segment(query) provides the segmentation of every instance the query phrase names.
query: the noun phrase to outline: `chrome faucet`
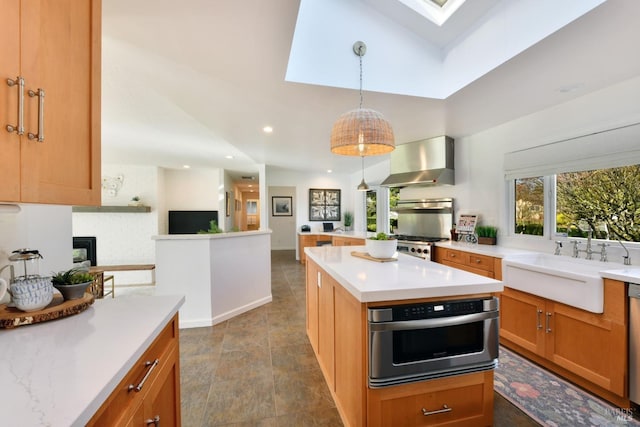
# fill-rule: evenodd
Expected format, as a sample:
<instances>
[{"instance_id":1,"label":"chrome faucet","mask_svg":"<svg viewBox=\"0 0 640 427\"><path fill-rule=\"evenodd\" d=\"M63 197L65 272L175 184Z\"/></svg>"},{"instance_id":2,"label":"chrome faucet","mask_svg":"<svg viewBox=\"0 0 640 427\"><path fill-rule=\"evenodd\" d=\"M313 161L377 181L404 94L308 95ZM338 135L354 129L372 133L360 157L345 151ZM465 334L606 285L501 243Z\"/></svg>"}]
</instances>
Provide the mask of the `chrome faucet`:
<instances>
[{"instance_id":1,"label":"chrome faucet","mask_svg":"<svg viewBox=\"0 0 640 427\"><path fill-rule=\"evenodd\" d=\"M578 245L582 242L580 242L576 240L573 240L569 242L572 244L572 257L574 258L578 258L580 250L578 249Z\"/></svg>"},{"instance_id":2,"label":"chrome faucet","mask_svg":"<svg viewBox=\"0 0 640 427\"><path fill-rule=\"evenodd\" d=\"M601 247L600 254L600 261L602 262L606 262L608 261L607 256L606 247L610 245L606 243L600 243L597 245Z\"/></svg>"},{"instance_id":3,"label":"chrome faucet","mask_svg":"<svg viewBox=\"0 0 640 427\"><path fill-rule=\"evenodd\" d=\"M622 240L618 239L618 243L622 246L626 253L627 254L623 256L623 261L624 265L631 265L631 262L629 252L625 246L621 241Z\"/></svg>"},{"instance_id":4,"label":"chrome faucet","mask_svg":"<svg viewBox=\"0 0 640 427\"><path fill-rule=\"evenodd\" d=\"M556 246L555 248L554 255L561 255L561 249L563 246L563 245L562 241L556 240L558 241L555 241Z\"/></svg>"}]
</instances>

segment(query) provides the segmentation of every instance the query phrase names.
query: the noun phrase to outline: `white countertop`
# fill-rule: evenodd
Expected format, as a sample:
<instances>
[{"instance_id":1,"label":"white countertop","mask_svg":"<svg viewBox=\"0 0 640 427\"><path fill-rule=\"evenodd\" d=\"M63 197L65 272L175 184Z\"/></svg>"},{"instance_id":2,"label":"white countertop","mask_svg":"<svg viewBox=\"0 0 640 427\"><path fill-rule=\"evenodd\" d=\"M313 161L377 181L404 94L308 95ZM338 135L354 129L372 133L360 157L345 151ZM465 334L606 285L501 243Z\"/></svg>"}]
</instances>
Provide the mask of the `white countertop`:
<instances>
[{"instance_id":1,"label":"white countertop","mask_svg":"<svg viewBox=\"0 0 640 427\"><path fill-rule=\"evenodd\" d=\"M0 329L0 424L7 426L83 426L89 420L184 302L184 296L133 297L98 299L92 306L82 313L57 320L9 329Z\"/></svg>"},{"instance_id":2,"label":"white countertop","mask_svg":"<svg viewBox=\"0 0 640 427\"><path fill-rule=\"evenodd\" d=\"M604 263L596 260L591 261L587 261L582 258L577 260L564 255L557 257L560 259L564 258L568 260L590 265L598 268L598 273L601 277L631 283L640 283L640 267L636 266L625 266L621 263L609 262ZM436 242L437 247L449 248L477 254L490 256L503 259L509 259L510 256L515 256L525 254L535 254L540 252L528 250L504 247L497 245L484 245L445 241L447 242Z\"/></svg>"},{"instance_id":3,"label":"white countertop","mask_svg":"<svg viewBox=\"0 0 640 427\"><path fill-rule=\"evenodd\" d=\"M304 232L300 231L297 232L298 235L319 235L336 236L356 238L366 239L370 235L372 235L376 233L357 231L349 231L335 230L331 232L317 231Z\"/></svg>"},{"instance_id":4,"label":"white countertop","mask_svg":"<svg viewBox=\"0 0 640 427\"><path fill-rule=\"evenodd\" d=\"M366 252L365 246L323 246L305 248L306 255L320 266L361 302L367 302L453 296L480 293L499 292L503 290L502 282L404 254L397 254L398 261L381 263L352 256L351 251Z\"/></svg>"},{"instance_id":5,"label":"white countertop","mask_svg":"<svg viewBox=\"0 0 640 427\"><path fill-rule=\"evenodd\" d=\"M534 253L533 251L506 247L497 245L490 245L472 244L460 242L443 241L443 242L435 242L436 247L440 247L454 249L482 255L490 256L498 258L505 258L511 255L517 255L521 254Z\"/></svg>"},{"instance_id":6,"label":"white countertop","mask_svg":"<svg viewBox=\"0 0 640 427\"><path fill-rule=\"evenodd\" d=\"M263 234L271 234L272 230L266 229L268 230L260 230L242 231L234 232L212 233L190 234L175 234L157 235L151 236L152 240L204 240L219 239L240 238Z\"/></svg>"}]
</instances>

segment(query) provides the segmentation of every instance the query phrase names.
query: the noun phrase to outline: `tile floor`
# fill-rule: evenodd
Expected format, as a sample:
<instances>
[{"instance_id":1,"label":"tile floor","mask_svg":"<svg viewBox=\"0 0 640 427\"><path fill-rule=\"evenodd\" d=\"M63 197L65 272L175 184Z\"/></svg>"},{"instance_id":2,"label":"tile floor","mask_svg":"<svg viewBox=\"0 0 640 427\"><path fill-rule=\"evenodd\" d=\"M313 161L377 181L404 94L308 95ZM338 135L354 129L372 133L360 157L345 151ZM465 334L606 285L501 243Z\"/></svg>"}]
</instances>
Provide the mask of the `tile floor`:
<instances>
[{"instance_id":1,"label":"tile floor","mask_svg":"<svg viewBox=\"0 0 640 427\"><path fill-rule=\"evenodd\" d=\"M252 426L343 426L305 333L305 268L295 261L295 251L272 251L272 288L273 302L215 326L181 330L180 344L181 348L182 418L184 427L215 426L239 427ZM537 424L496 393L495 426L536 426Z\"/></svg>"}]
</instances>

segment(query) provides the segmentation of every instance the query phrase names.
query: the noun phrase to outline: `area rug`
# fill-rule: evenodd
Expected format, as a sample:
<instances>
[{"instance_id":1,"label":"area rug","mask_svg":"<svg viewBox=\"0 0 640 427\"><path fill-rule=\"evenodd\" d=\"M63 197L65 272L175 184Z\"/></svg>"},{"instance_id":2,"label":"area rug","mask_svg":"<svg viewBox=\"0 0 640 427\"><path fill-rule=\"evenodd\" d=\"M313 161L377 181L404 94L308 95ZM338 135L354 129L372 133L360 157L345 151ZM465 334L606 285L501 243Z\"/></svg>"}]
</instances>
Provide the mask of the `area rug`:
<instances>
[{"instance_id":1,"label":"area rug","mask_svg":"<svg viewBox=\"0 0 640 427\"><path fill-rule=\"evenodd\" d=\"M636 421L632 416L629 408L618 408L590 394L506 349L501 346L498 367L495 371L494 390L520 409L537 422L544 426L556 427L597 426L640 426L640 422Z\"/></svg>"}]
</instances>

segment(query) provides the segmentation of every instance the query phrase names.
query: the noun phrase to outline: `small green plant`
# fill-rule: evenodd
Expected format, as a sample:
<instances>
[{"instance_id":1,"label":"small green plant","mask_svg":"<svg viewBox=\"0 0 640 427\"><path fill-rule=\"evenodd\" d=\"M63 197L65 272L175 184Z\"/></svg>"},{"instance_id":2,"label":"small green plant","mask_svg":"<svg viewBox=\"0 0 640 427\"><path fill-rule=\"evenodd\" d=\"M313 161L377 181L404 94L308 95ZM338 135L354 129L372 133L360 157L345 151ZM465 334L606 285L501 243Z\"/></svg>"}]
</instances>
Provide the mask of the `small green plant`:
<instances>
[{"instance_id":1,"label":"small green plant","mask_svg":"<svg viewBox=\"0 0 640 427\"><path fill-rule=\"evenodd\" d=\"M57 273L52 273L52 277L51 281L54 286L61 286L77 284L81 283L85 283L93 281L93 276L87 272L76 268L71 269L66 271L62 271Z\"/></svg>"},{"instance_id":2,"label":"small green plant","mask_svg":"<svg viewBox=\"0 0 640 427\"><path fill-rule=\"evenodd\" d=\"M374 236L369 237L369 239L374 240L392 240L395 238L382 232L379 233L378 233Z\"/></svg>"},{"instance_id":3,"label":"small green plant","mask_svg":"<svg viewBox=\"0 0 640 427\"><path fill-rule=\"evenodd\" d=\"M212 234L223 233L223 230L218 227L217 222L218 221L212 220L211 220L209 224L209 229L207 230L200 230L196 233L201 234Z\"/></svg>"},{"instance_id":4,"label":"small green plant","mask_svg":"<svg viewBox=\"0 0 640 427\"><path fill-rule=\"evenodd\" d=\"M345 227L349 227L352 226L353 222L353 215L351 212L347 211L345 211L344 214L344 225Z\"/></svg>"},{"instance_id":5,"label":"small green plant","mask_svg":"<svg viewBox=\"0 0 640 427\"><path fill-rule=\"evenodd\" d=\"M140 201L140 197L139 196L135 196L133 197L132 197L131 201L137 202Z\"/></svg>"},{"instance_id":6,"label":"small green plant","mask_svg":"<svg viewBox=\"0 0 640 427\"><path fill-rule=\"evenodd\" d=\"M478 236L479 237L497 238L497 232L498 231L497 227L491 226L477 226L475 230Z\"/></svg>"}]
</instances>

